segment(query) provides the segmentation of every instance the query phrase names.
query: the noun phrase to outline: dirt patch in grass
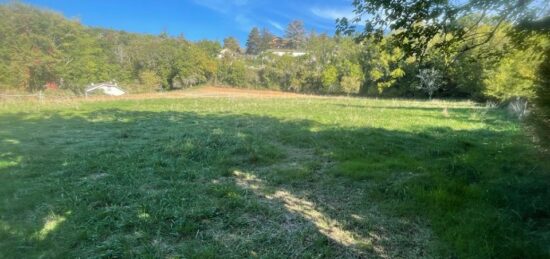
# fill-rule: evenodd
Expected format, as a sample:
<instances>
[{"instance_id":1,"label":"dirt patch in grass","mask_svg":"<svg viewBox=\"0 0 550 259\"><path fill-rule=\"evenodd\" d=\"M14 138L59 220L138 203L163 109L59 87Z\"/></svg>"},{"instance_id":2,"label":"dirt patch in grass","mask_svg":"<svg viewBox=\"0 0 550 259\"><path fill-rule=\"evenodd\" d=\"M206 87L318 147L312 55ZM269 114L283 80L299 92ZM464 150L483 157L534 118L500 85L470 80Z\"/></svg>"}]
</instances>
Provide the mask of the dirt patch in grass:
<instances>
[{"instance_id":1,"label":"dirt patch in grass","mask_svg":"<svg viewBox=\"0 0 550 259\"><path fill-rule=\"evenodd\" d=\"M332 178L328 180L324 178L333 163L327 159L316 153L314 149L302 148L276 143L271 143L285 152L285 158L272 165L254 168L249 173L235 169L232 173L238 186L251 191L257 196L265 200L268 205L275 210L284 211L285 223L285 228L298 231L312 227L335 244L335 254L342 257L391 258L429 258L434 257L432 248L435 238L427 223L419 219L413 220L392 216L382 212L373 200L369 200L366 194L372 186L368 183L364 185L364 189L351 188L347 189L334 186L346 186L345 182ZM371 206L363 206L367 202L372 202ZM360 205L362 210L356 210Z\"/></svg>"}]
</instances>

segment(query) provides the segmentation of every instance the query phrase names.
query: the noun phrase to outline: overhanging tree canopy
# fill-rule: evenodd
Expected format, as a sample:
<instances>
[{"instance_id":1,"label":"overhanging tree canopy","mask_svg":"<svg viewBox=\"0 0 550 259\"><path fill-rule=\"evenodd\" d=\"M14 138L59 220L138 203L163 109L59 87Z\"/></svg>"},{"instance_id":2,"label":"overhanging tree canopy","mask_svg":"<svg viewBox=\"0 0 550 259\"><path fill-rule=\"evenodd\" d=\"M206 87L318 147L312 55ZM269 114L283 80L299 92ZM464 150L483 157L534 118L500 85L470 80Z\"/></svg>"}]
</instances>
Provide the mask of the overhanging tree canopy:
<instances>
[{"instance_id":1,"label":"overhanging tree canopy","mask_svg":"<svg viewBox=\"0 0 550 259\"><path fill-rule=\"evenodd\" d=\"M516 25L527 24L540 24L536 21L548 15L548 4L543 0L469 0L463 1L436 0L353 0L355 17L351 19L343 18L337 20L337 33L356 34L357 25L362 23L364 27L363 31L355 35L359 38L374 38L379 39L389 32L403 49L407 55L420 57L424 56L433 39L440 38L432 47L447 49L457 42L466 42L470 41L475 43L463 45L457 52L464 52L487 43L505 23ZM487 32L480 33L474 29L482 23L488 22L493 25L493 29ZM460 19L474 15L471 23L460 23Z\"/></svg>"}]
</instances>

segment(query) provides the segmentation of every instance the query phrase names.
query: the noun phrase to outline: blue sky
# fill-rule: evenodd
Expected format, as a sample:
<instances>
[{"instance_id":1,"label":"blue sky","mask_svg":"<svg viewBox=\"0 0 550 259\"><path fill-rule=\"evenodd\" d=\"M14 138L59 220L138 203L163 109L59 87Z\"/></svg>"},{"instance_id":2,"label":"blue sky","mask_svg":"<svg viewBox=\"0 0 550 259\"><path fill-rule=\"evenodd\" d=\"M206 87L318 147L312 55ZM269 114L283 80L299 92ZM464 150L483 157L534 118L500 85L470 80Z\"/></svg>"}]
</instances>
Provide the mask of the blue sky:
<instances>
[{"instance_id":1,"label":"blue sky","mask_svg":"<svg viewBox=\"0 0 550 259\"><path fill-rule=\"evenodd\" d=\"M307 29L322 32L333 33L335 29L335 18L352 15L352 0L304 0L300 1L264 0L123 0L27 0L22 2L49 9L59 12L71 19L79 19L84 25L124 30L131 32L158 34L163 31L167 31L171 35L183 34L187 39L193 40L208 39L221 41L225 37L231 35L237 37L243 45L248 33L253 26L265 27L278 35L282 35L287 24L295 18L304 21Z\"/></svg>"}]
</instances>

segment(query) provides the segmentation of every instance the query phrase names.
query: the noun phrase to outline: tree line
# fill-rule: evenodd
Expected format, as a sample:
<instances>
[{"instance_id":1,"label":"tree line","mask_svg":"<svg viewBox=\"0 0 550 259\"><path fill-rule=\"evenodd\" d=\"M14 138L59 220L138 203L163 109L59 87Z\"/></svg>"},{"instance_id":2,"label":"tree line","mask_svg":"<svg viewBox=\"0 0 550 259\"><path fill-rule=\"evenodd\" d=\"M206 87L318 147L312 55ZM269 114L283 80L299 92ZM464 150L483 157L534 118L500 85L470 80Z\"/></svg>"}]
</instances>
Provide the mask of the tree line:
<instances>
[{"instance_id":1,"label":"tree line","mask_svg":"<svg viewBox=\"0 0 550 259\"><path fill-rule=\"evenodd\" d=\"M385 34L380 38L337 35L332 37L325 34L307 33L302 29L294 30L295 26L289 26L284 38L296 37L301 44L290 49L302 49L308 54L300 57L277 56L265 51L273 47L257 48L265 39L256 27L249 34L245 53L250 55L228 55L219 63L220 71L220 82L233 85L279 89L289 91L329 94L355 94L371 96L406 97L466 98L481 101L504 101L514 97L533 99L536 94L537 84L541 78L539 68L544 62L544 50L550 46L550 41L547 36L536 33L524 35L524 44L515 44L516 37L508 32L513 24L505 22L497 27L493 18L475 13L458 18L455 22L461 26L471 28L471 33L477 35L492 33L491 39L476 38L447 45L445 49L437 47L444 39L434 37L420 55L411 55L411 50L404 46L399 36L394 33ZM459 52L473 45L480 45L467 51Z\"/></svg>"},{"instance_id":2,"label":"tree line","mask_svg":"<svg viewBox=\"0 0 550 259\"><path fill-rule=\"evenodd\" d=\"M77 21L67 19L56 13L17 3L0 4L0 87L4 90L20 90L35 91L43 89L45 84L52 82L58 84L60 88L79 93L85 86L94 82L115 81L134 87L145 87L144 91L160 88L171 89L204 83L214 78L216 71L216 62L211 50L207 44L201 42L193 43L182 37L170 37L164 33L158 36L136 34L127 32L85 27Z\"/></svg>"},{"instance_id":3,"label":"tree line","mask_svg":"<svg viewBox=\"0 0 550 259\"><path fill-rule=\"evenodd\" d=\"M402 30L376 33L376 37L363 37L357 33L329 35L306 31L302 21L291 21L283 36L277 36L266 29L252 28L243 51L237 38L229 37L220 42L208 40L192 42L182 36L172 37L164 33L160 35L145 35L83 26L77 21L67 19L56 13L17 3L0 4L0 89L36 91L53 81L63 89L78 93L89 83L114 80L137 91L169 90L210 83L242 87L267 88L288 91L322 94L337 94L400 97L464 98L501 101L518 96L531 99L535 97L545 57L549 44L548 36L538 33L522 34L523 44L514 44L515 38L509 31L514 25L512 21L498 19L486 13L473 12L455 18L452 23L454 27L467 28L472 35L491 34L490 38L470 38L460 41L454 40L456 32L437 33L421 44L410 44L412 39L404 37ZM298 56L273 54L273 49L302 50L306 55ZM338 32L346 31L346 21L341 20ZM412 33L420 27L416 26L407 31Z\"/></svg>"}]
</instances>

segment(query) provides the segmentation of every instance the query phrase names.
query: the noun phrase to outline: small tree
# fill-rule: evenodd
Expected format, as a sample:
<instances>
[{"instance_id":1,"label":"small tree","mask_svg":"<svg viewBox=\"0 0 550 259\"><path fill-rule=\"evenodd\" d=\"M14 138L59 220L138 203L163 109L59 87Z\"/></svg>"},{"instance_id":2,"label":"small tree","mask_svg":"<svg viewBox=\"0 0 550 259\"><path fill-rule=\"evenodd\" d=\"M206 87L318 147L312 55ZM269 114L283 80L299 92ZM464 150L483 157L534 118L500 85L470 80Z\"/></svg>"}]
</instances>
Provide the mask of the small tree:
<instances>
[{"instance_id":1,"label":"small tree","mask_svg":"<svg viewBox=\"0 0 550 259\"><path fill-rule=\"evenodd\" d=\"M432 94L436 91L441 87L442 83L442 76L440 72L434 68L430 68L432 69L422 69L420 70L418 75L417 76L420 80L420 84L419 84L415 87L420 90L424 91L428 94L430 101L432 98Z\"/></svg>"},{"instance_id":2,"label":"small tree","mask_svg":"<svg viewBox=\"0 0 550 259\"><path fill-rule=\"evenodd\" d=\"M228 37L223 40L223 47L232 51L236 53L241 53L241 50L240 45L238 41L235 37Z\"/></svg>"}]
</instances>

